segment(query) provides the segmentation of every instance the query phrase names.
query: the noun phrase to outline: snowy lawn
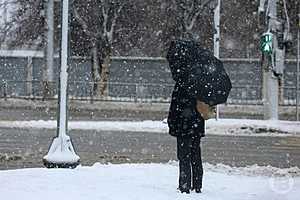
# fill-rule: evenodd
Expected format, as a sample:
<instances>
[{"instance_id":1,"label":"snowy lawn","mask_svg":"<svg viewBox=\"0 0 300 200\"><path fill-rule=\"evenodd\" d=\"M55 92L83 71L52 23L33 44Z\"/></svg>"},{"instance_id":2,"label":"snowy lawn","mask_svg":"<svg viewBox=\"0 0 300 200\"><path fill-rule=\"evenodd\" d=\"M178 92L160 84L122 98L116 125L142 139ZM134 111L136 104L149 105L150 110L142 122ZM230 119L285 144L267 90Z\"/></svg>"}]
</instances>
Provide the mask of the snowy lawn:
<instances>
[{"instance_id":1,"label":"snowy lawn","mask_svg":"<svg viewBox=\"0 0 300 200\"><path fill-rule=\"evenodd\" d=\"M197 200L201 199L206 200L299 200L300 194L300 184L299 169L283 170L265 167L239 168L237 169L224 166L213 166L206 163L205 167L204 186L203 193L197 194L193 192L190 194L182 194L177 191L177 178L178 170L177 163L170 163L168 164L134 164L108 165L96 164L91 167L79 167L73 170L67 169L47 169L43 168L0 171L0 193L1 200L54 200L58 199L71 200L171 200L178 199ZM292 178L291 173L299 174ZM265 173L266 172L271 172L271 174Z\"/></svg>"},{"instance_id":2,"label":"snowy lawn","mask_svg":"<svg viewBox=\"0 0 300 200\"><path fill-rule=\"evenodd\" d=\"M229 119L223 119L217 120L211 119L206 122L206 126L207 134L226 135L254 135L259 136L274 135L278 136L295 135L300 135L300 122L286 121L258 120ZM149 132L157 132L168 133L168 127L165 120L163 121L68 121L69 129L91 130L110 131ZM46 121L40 120L38 121L0 121L0 127L15 128L35 128L56 129L57 121Z\"/></svg>"}]
</instances>

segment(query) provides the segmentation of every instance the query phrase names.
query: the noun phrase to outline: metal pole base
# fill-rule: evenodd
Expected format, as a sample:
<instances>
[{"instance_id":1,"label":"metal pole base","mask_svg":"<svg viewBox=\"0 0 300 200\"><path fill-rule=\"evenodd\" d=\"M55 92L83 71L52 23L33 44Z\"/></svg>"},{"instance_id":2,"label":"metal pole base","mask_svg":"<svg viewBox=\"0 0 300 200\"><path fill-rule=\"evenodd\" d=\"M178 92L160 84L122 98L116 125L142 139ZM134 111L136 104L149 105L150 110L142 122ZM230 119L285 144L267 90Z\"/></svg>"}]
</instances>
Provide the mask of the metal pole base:
<instances>
[{"instance_id":1,"label":"metal pole base","mask_svg":"<svg viewBox=\"0 0 300 200\"><path fill-rule=\"evenodd\" d=\"M50 169L51 168L66 168L73 169L77 167L80 163L80 161L79 161L75 163L56 163L50 162L45 159L43 159L43 163L45 167Z\"/></svg>"},{"instance_id":2,"label":"metal pole base","mask_svg":"<svg viewBox=\"0 0 300 200\"><path fill-rule=\"evenodd\" d=\"M76 168L80 163L80 157L75 153L70 137L66 135L64 135L54 138L49 150L48 154L43 158L43 163L45 167L50 168Z\"/></svg>"}]
</instances>

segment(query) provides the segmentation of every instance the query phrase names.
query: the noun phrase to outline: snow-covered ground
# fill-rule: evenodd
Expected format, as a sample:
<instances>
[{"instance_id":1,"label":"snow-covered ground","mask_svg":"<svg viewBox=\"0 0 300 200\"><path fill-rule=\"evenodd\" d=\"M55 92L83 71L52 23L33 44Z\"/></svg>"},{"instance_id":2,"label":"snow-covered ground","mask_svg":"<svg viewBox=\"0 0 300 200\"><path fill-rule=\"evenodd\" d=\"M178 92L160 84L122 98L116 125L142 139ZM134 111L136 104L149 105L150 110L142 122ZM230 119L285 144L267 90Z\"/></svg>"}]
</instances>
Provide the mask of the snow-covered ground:
<instances>
[{"instance_id":1,"label":"snow-covered ground","mask_svg":"<svg viewBox=\"0 0 300 200\"><path fill-rule=\"evenodd\" d=\"M168 164L136 164L108 165L96 164L91 167L79 167L73 170L69 169L47 169L43 168L0 171L0 197L4 200L51 200L55 199L78 200L166 200L182 199L193 200L199 199L212 200L260 200L264 199L273 200L299 200L300 194L300 177L292 176L286 169L285 171L266 168L261 168L256 166L249 168L232 168L224 166L213 166L206 163L205 170L203 193L199 194L193 192L190 194L181 194L176 190L177 186L178 170L177 163L170 163ZM255 171L268 171L272 174L256 174Z\"/></svg>"},{"instance_id":2,"label":"snow-covered ground","mask_svg":"<svg viewBox=\"0 0 300 200\"><path fill-rule=\"evenodd\" d=\"M116 165L112 164L106 165L97 163L91 167L85 167L81 166L73 170L69 169L47 169L43 168L0 171L0 199L7 200L49 200L57 199L84 200L128 200L169 200L180 199L194 200L198 199L213 200L258 200L262 199L279 200L299 200L300 194L300 169L296 167L287 169L280 169L268 166L262 167L257 165L241 168L234 168L220 164L216 165L204 164L205 171L203 193L197 194L193 192L189 195L180 193L176 190L178 182L178 162L171 162L167 164L126 164ZM300 122L225 119L207 121L206 127L208 134L277 135L283 136L288 135L300 135ZM168 128L165 121L94 121L72 121L68 123L70 129L114 131L127 131L168 133ZM37 128L56 129L56 121L0 121L0 127L7 128Z\"/></svg>"},{"instance_id":3,"label":"snow-covered ground","mask_svg":"<svg viewBox=\"0 0 300 200\"><path fill-rule=\"evenodd\" d=\"M229 119L221 119L219 120L211 119L206 122L206 130L207 134L226 135L250 135L259 136L274 135L279 136L296 135L300 136L300 122L286 121L257 120ZM165 120L163 121L69 121L69 129L91 130L114 131L155 132L168 133L168 127ZM40 120L38 121L0 121L0 127L15 128L28 128L51 129L56 129L57 121L44 121Z\"/></svg>"}]
</instances>

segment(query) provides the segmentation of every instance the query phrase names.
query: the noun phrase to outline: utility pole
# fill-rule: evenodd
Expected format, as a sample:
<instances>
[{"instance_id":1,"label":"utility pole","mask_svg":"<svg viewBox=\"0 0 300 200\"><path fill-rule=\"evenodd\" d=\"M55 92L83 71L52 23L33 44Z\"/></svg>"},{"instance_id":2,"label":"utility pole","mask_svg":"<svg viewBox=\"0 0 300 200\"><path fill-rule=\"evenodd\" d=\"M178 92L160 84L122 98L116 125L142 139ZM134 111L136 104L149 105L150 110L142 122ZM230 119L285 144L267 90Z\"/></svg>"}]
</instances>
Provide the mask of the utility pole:
<instances>
[{"instance_id":1,"label":"utility pole","mask_svg":"<svg viewBox=\"0 0 300 200\"><path fill-rule=\"evenodd\" d=\"M53 66L54 60L54 0L46 0L45 4L46 10L46 28L47 34L46 39L45 58L45 66L46 68L44 72L44 81L45 79L44 86L44 92L45 92L44 96L51 96L51 92L54 87L50 84L53 80L53 76L54 70L53 71L54 64Z\"/></svg>"},{"instance_id":2,"label":"utility pole","mask_svg":"<svg viewBox=\"0 0 300 200\"><path fill-rule=\"evenodd\" d=\"M300 63L300 12L298 15L297 33L297 65L296 82L296 120L299 121L299 77L300 65L299 61Z\"/></svg>"},{"instance_id":3,"label":"utility pole","mask_svg":"<svg viewBox=\"0 0 300 200\"><path fill-rule=\"evenodd\" d=\"M220 57L220 16L221 0L218 0L218 3L214 10L214 56L219 59ZM217 121L219 118L219 106L217 106L216 117Z\"/></svg>"},{"instance_id":4,"label":"utility pole","mask_svg":"<svg viewBox=\"0 0 300 200\"><path fill-rule=\"evenodd\" d=\"M270 57L266 59L270 59L264 67L263 72L263 88L264 94L263 98L264 106L264 115L265 113L264 119L268 119L277 120L278 118L278 95L279 90L278 79L274 74L272 70L274 67L274 56L275 52L274 51ZM272 33L275 37L273 37L273 52L277 45L276 37L276 33L277 13L277 0L269 0L268 3L269 13L267 14L268 20L268 31Z\"/></svg>"},{"instance_id":5,"label":"utility pole","mask_svg":"<svg viewBox=\"0 0 300 200\"><path fill-rule=\"evenodd\" d=\"M279 89L279 86L282 85L282 80L284 67L286 44L290 42L289 21L286 8L286 2L287 1L283 0L284 4L284 8L286 16L286 22L287 26L284 26L283 19L278 17L278 9L283 9L278 6L279 4L279 0L260 0L259 13L265 13L265 22L267 25L267 31L262 35L261 40L262 61L263 75L263 93L264 115L264 119L271 120L278 120Z\"/></svg>"}]
</instances>

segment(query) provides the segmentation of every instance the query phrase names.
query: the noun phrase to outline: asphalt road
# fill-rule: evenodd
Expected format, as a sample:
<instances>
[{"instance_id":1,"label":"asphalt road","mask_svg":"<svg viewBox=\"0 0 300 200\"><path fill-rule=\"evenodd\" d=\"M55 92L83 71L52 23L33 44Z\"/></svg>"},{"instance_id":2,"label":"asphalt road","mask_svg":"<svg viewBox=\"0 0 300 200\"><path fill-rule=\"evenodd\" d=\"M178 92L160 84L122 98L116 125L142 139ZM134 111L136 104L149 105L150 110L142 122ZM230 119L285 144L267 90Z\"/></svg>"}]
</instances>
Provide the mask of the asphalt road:
<instances>
[{"instance_id":1,"label":"asphalt road","mask_svg":"<svg viewBox=\"0 0 300 200\"><path fill-rule=\"evenodd\" d=\"M126 108L119 106L122 108L117 107L118 103L114 102L107 105L103 104L99 105L93 105L89 104L82 106L78 108L74 104L71 109L70 107L68 112L70 120L95 120L99 121L108 120L161 120L167 117L168 113L168 104L153 105L149 108L146 106L151 106L151 104L146 104L141 108L136 104L124 103ZM27 106L25 105L17 108L13 107L2 107L1 104L4 101L0 102L0 120L10 120L14 121L21 120L56 120L57 113L56 115L57 109L54 107L50 107L38 105L37 107L30 105ZM223 107L220 112L220 118L230 118L259 119L263 119L263 115L258 111L262 109L260 107L244 108L242 105L237 108L233 106L229 107ZM286 112L281 111L279 114L279 119L284 120L295 120L295 109L291 108L287 109L282 107L281 110L286 110ZM134 107L130 107L131 104Z\"/></svg>"},{"instance_id":2,"label":"asphalt road","mask_svg":"<svg viewBox=\"0 0 300 200\"><path fill-rule=\"evenodd\" d=\"M90 131L72 130L69 133L73 141L74 146L81 159L82 165L91 165L97 162L105 163L109 162L116 163L130 163L166 162L172 160L176 160L176 139L165 133L148 133L126 132L98 131ZM300 167L300 137L283 137L226 136L209 135L202 139L203 160L212 164L221 163L233 166L243 166L255 164L266 166L269 165L282 168L296 166ZM10 169L34 167L42 167L42 158L47 152L52 139L56 135L55 130L34 129L0 128L0 169Z\"/></svg>"},{"instance_id":3,"label":"asphalt road","mask_svg":"<svg viewBox=\"0 0 300 200\"><path fill-rule=\"evenodd\" d=\"M69 116L69 120L88 120L92 121L115 120L162 120L167 116L168 112L164 111L139 110L120 110L112 109L106 108L108 109L96 110L69 110L68 114ZM19 109L13 108L6 108L0 107L0 120L16 121L21 120L57 120L57 110L52 108L51 109L47 108L17 108Z\"/></svg>"}]
</instances>

